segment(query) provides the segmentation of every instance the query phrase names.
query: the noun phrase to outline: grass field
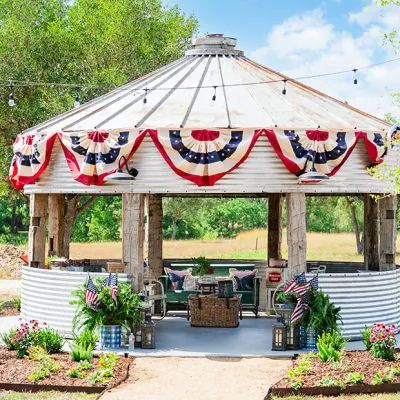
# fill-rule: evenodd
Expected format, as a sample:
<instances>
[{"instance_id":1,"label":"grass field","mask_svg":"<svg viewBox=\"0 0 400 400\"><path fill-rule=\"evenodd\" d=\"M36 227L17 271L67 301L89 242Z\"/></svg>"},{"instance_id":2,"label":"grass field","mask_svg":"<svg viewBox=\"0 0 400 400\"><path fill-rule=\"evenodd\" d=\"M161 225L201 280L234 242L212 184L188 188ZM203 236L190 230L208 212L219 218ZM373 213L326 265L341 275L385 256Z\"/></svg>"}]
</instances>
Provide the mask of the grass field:
<instances>
[{"instance_id":1,"label":"grass field","mask_svg":"<svg viewBox=\"0 0 400 400\"><path fill-rule=\"evenodd\" d=\"M165 240L163 246L164 258L187 258L201 256L205 256L211 258L265 259L266 255L266 231L262 229L242 233L233 239L203 240L187 240L175 241ZM354 234L348 233L332 234L316 233L307 233L307 257L309 260L332 261L363 261L363 256L356 253ZM121 242L101 242L99 243L73 243L71 246L71 258L121 258L122 248ZM286 236L284 232L283 243L283 257L287 256ZM396 261L400 262L400 255L398 252ZM400 247L400 237L398 243L398 250Z\"/></svg>"}]
</instances>

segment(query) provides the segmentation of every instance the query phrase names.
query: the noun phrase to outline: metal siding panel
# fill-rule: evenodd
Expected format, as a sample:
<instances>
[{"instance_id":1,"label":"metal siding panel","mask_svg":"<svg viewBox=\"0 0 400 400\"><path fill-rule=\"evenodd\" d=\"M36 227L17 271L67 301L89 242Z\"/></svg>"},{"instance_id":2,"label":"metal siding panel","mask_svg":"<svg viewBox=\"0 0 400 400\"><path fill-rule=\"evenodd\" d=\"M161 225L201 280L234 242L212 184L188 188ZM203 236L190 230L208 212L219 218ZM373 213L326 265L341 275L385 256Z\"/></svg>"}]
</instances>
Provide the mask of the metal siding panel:
<instances>
[{"instance_id":1,"label":"metal siding panel","mask_svg":"<svg viewBox=\"0 0 400 400\"><path fill-rule=\"evenodd\" d=\"M342 308L341 313L343 320L343 325L344 335L349 338L355 339L360 337L360 330L377 322L383 322L387 324L394 324L397 326L400 322L400 269L394 271L380 272L343 274L339 273L331 274L326 274L322 273L318 275L320 287L331 299L336 305ZM308 273L306 278L310 279L313 275Z\"/></svg>"},{"instance_id":2,"label":"metal siding panel","mask_svg":"<svg viewBox=\"0 0 400 400\"><path fill-rule=\"evenodd\" d=\"M375 193L388 191L388 183L370 176L365 167L369 164L364 144L360 141L356 145L352 154L336 175L327 182L316 185L298 185L296 177L289 173L272 148L267 138L263 135L258 141L247 159L239 168L228 174L212 187L197 187L191 182L180 177L174 173L159 153L150 138L146 137L136 153L131 159L130 164L139 170L139 175L135 181L117 185L87 186L73 180L59 142L55 143L49 166L35 185L28 185L25 189L25 193L98 193L102 194L137 193L183 194L230 193L236 194L245 193L303 192L308 193ZM399 159L399 152L393 151L389 155L388 160L392 163Z\"/></svg>"},{"instance_id":3,"label":"metal siding panel","mask_svg":"<svg viewBox=\"0 0 400 400\"><path fill-rule=\"evenodd\" d=\"M68 336L72 336L72 321L74 314L74 308L70 303L71 299L71 292L84 283L88 273L46 270L27 267L23 267L22 274L22 281L21 296L22 300L21 311L21 316L27 320L35 319L43 322L47 322L50 326L58 330L63 334ZM131 282L127 274L118 274L118 278L120 282ZM109 273L91 273L91 277L107 277Z\"/></svg>"}]
</instances>

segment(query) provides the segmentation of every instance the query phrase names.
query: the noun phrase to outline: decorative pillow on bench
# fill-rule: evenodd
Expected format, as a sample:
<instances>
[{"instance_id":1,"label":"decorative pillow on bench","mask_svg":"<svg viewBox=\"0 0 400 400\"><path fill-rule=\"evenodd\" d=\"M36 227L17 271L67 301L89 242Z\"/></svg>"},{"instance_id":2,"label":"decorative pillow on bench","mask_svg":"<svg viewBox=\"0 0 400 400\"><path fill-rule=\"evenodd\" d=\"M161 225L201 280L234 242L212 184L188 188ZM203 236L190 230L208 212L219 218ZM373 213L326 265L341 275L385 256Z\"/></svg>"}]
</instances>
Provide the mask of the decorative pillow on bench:
<instances>
[{"instance_id":1,"label":"decorative pillow on bench","mask_svg":"<svg viewBox=\"0 0 400 400\"><path fill-rule=\"evenodd\" d=\"M229 268L230 277L233 281L234 285L234 290L237 291L252 291L254 287L254 279L257 273L257 269L253 270L238 270L234 268Z\"/></svg>"},{"instance_id":2,"label":"decorative pillow on bench","mask_svg":"<svg viewBox=\"0 0 400 400\"><path fill-rule=\"evenodd\" d=\"M183 290L184 281L186 276L191 275L191 271L189 270L175 270L165 267L164 270L168 277L171 283L170 289L173 290Z\"/></svg>"}]
</instances>

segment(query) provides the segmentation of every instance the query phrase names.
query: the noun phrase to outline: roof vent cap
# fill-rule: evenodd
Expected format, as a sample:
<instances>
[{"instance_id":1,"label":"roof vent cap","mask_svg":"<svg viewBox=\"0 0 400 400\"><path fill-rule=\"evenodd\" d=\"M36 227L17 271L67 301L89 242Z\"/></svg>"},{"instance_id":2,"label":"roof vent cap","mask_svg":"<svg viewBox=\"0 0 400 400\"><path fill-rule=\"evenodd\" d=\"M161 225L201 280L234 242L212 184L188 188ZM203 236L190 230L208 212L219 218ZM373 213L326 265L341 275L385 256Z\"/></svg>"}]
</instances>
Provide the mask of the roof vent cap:
<instances>
[{"instance_id":1,"label":"roof vent cap","mask_svg":"<svg viewBox=\"0 0 400 400\"><path fill-rule=\"evenodd\" d=\"M227 37L222 34L209 34L204 37L196 38L192 40L192 48L186 52L186 55L205 54L222 54L239 55L243 55L243 52L240 50L236 50L235 48L237 40L235 38Z\"/></svg>"}]
</instances>

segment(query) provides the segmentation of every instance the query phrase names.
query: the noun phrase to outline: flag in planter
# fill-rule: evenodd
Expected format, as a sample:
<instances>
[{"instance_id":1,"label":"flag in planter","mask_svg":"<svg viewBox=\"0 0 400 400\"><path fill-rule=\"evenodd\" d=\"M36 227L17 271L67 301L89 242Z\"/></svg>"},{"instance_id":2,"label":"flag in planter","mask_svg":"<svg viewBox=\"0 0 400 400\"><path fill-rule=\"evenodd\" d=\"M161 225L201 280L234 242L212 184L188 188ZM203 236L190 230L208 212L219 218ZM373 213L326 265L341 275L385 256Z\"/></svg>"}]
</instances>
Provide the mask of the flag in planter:
<instances>
[{"instance_id":1,"label":"flag in planter","mask_svg":"<svg viewBox=\"0 0 400 400\"><path fill-rule=\"evenodd\" d=\"M300 319L301 319L304 314L308 308L308 303L310 299L310 295L307 291L305 294L297 299L297 303L291 317L291 324L293 324Z\"/></svg>"},{"instance_id":2,"label":"flag in planter","mask_svg":"<svg viewBox=\"0 0 400 400\"><path fill-rule=\"evenodd\" d=\"M94 310L97 310L97 307L99 303L99 299L97 289L94 284L89 274L88 278L85 297L86 305Z\"/></svg>"},{"instance_id":3,"label":"flag in planter","mask_svg":"<svg viewBox=\"0 0 400 400\"><path fill-rule=\"evenodd\" d=\"M314 290L318 290L319 288L319 284L318 275L315 275L309 282L310 287Z\"/></svg>"},{"instance_id":4,"label":"flag in planter","mask_svg":"<svg viewBox=\"0 0 400 400\"><path fill-rule=\"evenodd\" d=\"M292 279L284 290L284 293L294 292L294 289L299 286L304 286L306 283L305 273L303 271L302 273L296 276Z\"/></svg>"},{"instance_id":5,"label":"flag in planter","mask_svg":"<svg viewBox=\"0 0 400 400\"><path fill-rule=\"evenodd\" d=\"M111 297L115 302L117 305L118 284L118 281L117 274L115 274L109 273L109 276L104 279L102 283L102 287L109 286L111 289Z\"/></svg>"}]
</instances>

